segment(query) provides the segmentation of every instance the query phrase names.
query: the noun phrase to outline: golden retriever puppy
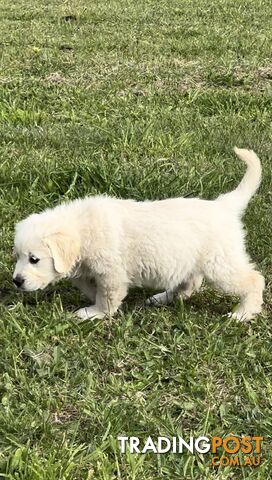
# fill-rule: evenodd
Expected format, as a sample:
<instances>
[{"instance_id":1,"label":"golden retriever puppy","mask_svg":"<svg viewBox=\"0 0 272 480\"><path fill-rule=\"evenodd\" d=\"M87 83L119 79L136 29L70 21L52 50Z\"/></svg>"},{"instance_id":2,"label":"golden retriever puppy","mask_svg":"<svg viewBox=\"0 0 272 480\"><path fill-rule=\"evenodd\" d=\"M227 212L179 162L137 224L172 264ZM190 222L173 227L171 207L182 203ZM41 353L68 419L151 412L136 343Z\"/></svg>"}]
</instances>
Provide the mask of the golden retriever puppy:
<instances>
[{"instance_id":1,"label":"golden retriever puppy","mask_svg":"<svg viewBox=\"0 0 272 480\"><path fill-rule=\"evenodd\" d=\"M258 188L261 178L261 166L257 155L252 151L235 148L235 152L247 165L247 171L236 189L211 201L194 198L176 198L159 201L144 201L122 200L103 196L89 197L65 203L41 213L31 215L16 225L15 250L17 260L13 280L17 287L27 292L45 288L49 283L69 277L87 297L93 305L78 310L77 315L80 319L101 318L108 314L114 315L131 286L150 287L160 292L149 299L146 303L157 305L169 303L176 294L187 297L200 288L204 277L226 292L240 296L240 303L232 316L239 320L248 320L261 311L264 279L251 262L246 252L241 217L250 199Z\"/></svg>"}]
</instances>

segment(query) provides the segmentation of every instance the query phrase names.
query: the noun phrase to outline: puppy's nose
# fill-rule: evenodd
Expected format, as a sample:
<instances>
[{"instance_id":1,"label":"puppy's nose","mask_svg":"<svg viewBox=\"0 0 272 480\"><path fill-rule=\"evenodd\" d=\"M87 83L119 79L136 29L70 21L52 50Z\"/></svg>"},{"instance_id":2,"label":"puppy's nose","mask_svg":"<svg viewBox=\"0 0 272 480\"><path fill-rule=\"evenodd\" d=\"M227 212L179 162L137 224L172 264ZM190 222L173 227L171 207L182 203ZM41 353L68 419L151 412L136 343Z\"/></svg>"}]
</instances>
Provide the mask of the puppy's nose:
<instances>
[{"instance_id":1,"label":"puppy's nose","mask_svg":"<svg viewBox=\"0 0 272 480\"><path fill-rule=\"evenodd\" d=\"M17 276L13 278L13 283L19 288L23 285L24 281L24 278L20 275L15 275Z\"/></svg>"}]
</instances>

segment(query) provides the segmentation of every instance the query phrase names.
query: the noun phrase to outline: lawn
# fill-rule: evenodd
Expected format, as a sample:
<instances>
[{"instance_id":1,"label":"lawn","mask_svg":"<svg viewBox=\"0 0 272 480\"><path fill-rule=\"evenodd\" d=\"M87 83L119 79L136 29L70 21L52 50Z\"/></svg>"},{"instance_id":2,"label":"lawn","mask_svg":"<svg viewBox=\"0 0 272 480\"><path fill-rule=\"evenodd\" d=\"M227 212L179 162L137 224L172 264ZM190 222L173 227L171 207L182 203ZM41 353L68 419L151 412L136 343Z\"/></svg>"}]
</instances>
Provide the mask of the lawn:
<instances>
[{"instance_id":1,"label":"lawn","mask_svg":"<svg viewBox=\"0 0 272 480\"><path fill-rule=\"evenodd\" d=\"M0 478L34 480L187 480L271 479L272 404L271 245L271 149L272 17L271 2L263 0L198 0L138 0L50 1L2 0L0 7L0 105L0 313L1 335ZM74 309L85 304L85 300L67 281L41 292L22 295L12 287L14 223L33 212L84 195L102 193L140 200L190 195L212 198L235 187L244 173L244 167L231 152L234 145L254 149L260 156L263 166L263 182L244 216L249 253L266 278L265 308L262 315L244 325L224 317L237 301L207 286L187 302L159 309L143 307L147 292L133 291L124 302L123 311L113 319L92 321L78 325L72 313ZM143 440L151 436L202 436L253 434L263 436L262 463L257 467L211 467L211 454L121 454L117 436L123 435L137 436Z\"/></svg>"}]
</instances>

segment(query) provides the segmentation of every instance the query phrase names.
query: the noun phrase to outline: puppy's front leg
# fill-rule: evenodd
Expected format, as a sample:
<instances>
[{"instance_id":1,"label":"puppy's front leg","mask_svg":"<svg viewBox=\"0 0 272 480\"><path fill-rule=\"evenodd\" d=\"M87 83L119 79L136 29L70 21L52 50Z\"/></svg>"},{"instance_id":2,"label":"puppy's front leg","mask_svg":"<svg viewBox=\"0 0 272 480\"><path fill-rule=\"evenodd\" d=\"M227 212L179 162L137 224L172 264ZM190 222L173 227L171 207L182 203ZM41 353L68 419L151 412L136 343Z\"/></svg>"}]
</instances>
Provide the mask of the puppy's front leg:
<instances>
[{"instance_id":1,"label":"puppy's front leg","mask_svg":"<svg viewBox=\"0 0 272 480\"><path fill-rule=\"evenodd\" d=\"M122 301L125 297L127 293L127 283L118 281L115 276L115 282L113 279L109 280L109 279L100 278L97 282L96 300L95 305L79 309L75 314L81 319L98 318L102 318L107 315L113 315L118 309Z\"/></svg>"},{"instance_id":2,"label":"puppy's front leg","mask_svg":"<svg viewBox=\"0 0 272 480\"><path fill-rule=\"evenodd\" d=\"M94 280L89 279L84 277L80 277L72 279L73 286L74 284L94 305L96 298L96 286Z\"/></svg>"}]
</instances>

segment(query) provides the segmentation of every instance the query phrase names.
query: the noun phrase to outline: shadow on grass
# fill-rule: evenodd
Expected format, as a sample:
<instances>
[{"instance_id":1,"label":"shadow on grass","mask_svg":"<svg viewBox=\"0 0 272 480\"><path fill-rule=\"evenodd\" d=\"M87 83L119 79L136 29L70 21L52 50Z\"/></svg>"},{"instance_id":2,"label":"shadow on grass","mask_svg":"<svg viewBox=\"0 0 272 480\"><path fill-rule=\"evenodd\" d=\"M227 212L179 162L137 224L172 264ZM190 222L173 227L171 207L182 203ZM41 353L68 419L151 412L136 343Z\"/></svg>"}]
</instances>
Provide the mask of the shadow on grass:
<instances>
[{"instance_id":1,"label":"shadow on grass","mask_svg":"<svg viewBox=\"0 0 272 480\"><path fill-rule=\"evenodd\" d=\"M208 288L192 296L191 298L184 301L180 300L176 300L166 306L160 306L158 307L145 305L145 300L152 295L155 291L137 288L131 290L122 305L121 310L123 314L129 314L133 311L141 312L142 311L158 312L166 310L174 314L178 312L182 309L185 313L193 312L203 316L221 316L226 314L232 310L236 302L232 298L221 295L216 291ZM4 305L8 305L20 302L25 306L36 307L43 302L54 303L59 296L66 311L72 313L79 308L88 305L88 300L74 287L68 282L64 282L56 286L52 286L42 291L34 292L21 292L12 287L0 288L0 302Z\"/></svg>"}]
</instances>

